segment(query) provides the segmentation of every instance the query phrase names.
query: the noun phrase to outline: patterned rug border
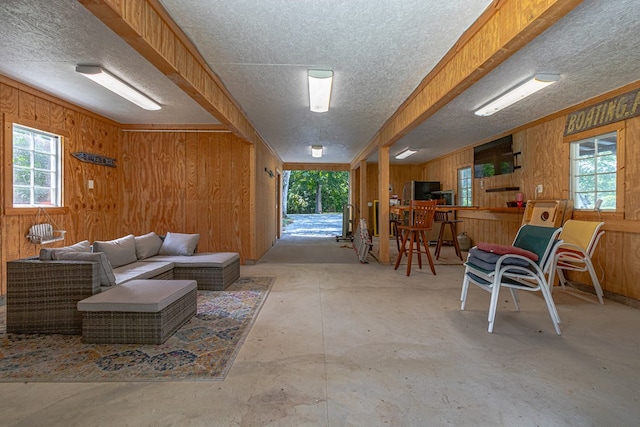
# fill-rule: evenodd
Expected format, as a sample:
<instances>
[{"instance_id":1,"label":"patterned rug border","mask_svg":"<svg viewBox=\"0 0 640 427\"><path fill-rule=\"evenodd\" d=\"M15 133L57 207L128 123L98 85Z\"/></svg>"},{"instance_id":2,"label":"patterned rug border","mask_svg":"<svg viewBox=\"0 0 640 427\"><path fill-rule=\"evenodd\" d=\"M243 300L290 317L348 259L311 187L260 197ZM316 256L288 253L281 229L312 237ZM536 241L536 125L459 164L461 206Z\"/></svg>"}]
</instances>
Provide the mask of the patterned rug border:
<instances>
[{"instance_id":1,"label":"patterned rug border","mask_svg":"<svg viewBox=\"0 0 640 427\"><path fill-rule=\"evenodd\" d=\"M47 383L136 382L223 381L233 364L256 320L276 278L247 276L240 278L224 291L198 291L198 313L162 345L109 344L89 344L81 342L80 336L11 334L6 334L6 306L0 307L0 383L32 382ZM69 350L63 354L47 351L57 340L59 347ZM22 354L15 354L14 347L26 347ZM204 322L215 323L208 329L201 326ZM255 305L247 306L247 301L255 301ZM188 344L179 346L179 339ZM207 298L215 295L220 298Z\"/></svg>"}]
</instances>

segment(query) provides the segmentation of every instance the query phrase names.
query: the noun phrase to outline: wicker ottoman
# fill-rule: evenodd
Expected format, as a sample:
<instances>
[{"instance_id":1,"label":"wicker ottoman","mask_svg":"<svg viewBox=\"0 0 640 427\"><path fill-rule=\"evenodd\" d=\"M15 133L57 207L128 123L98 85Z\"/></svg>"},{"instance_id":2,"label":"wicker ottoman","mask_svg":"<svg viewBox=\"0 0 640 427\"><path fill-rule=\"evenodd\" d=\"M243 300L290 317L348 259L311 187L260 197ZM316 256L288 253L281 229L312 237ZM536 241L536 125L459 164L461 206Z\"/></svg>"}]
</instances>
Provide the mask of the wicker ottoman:
<instances>
[{"instance_id":1,"label":"wicker ottoman","mask_svg":"<svg viewBox=\"0 0 640 427\"><path fill-rule=\"evenodd\" d=\"M197 283L193 280L133 280L78 302L77 307L83 317L82 335L84 341L89 343L162 344L197 312Z\"/></svg>"},{"instance_id":2,"label":"wicker ottoman","mask_svg":"<svg viewBox=\"0 0 640 427\"><path fill-rule=\"evenodd\" d=\"M183 280L197 280L199 290L216 291L223 291L240 277L240 257L238 253L228 252L216 252L214 253L196 253L191 256L168 256L158 255L144 260L151 262L172 262L174 265L174 279Z\"/></svg>"}]
</instances>

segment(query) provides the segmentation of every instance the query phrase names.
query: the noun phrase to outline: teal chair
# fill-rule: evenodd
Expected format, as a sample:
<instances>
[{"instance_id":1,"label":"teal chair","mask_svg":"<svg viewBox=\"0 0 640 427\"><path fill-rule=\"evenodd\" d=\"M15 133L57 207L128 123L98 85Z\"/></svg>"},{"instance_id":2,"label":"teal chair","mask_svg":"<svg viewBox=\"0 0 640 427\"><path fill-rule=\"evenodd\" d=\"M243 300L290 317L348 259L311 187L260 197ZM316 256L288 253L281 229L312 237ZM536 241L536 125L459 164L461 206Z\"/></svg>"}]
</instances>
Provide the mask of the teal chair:
<instances>
[{"instance_id":1,"label":"teal chair","mask_svg":"<svg viewBox=\"0 0 640 427\"><path fill-rule=\"evenodd\" d=\"M465 266L465 271L461 296L461 310L464 310L469 284L474 284L491 294L488 318L489 323L488 332L493 332L495 318L500 288L505 287L510 289L516 311L520 311L518 295L517 291L538 291L542 293L557 334L561 334L559 325L560 321L552 296L547 277L552 269L556 250L561 242L558 238L562 228L545 227L530 225L525 225L520 228L512 246L496 245L485 245L493 247L494 252L481 251L478 247L485 247L482 243L470 250Z\"/></svg>"}]
</instances>

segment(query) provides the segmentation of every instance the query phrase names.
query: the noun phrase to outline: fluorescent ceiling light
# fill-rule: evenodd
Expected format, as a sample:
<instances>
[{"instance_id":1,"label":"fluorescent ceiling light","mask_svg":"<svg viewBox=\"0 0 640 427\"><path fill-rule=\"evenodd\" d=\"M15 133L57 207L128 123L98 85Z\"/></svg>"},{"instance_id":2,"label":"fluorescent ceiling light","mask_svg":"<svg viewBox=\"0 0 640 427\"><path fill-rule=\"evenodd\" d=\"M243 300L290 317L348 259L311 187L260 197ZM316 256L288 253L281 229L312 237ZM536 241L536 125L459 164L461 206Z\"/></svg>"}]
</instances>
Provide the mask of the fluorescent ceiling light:
<instances>
[{"instance_id":1,"label":"fluorescent ceiling light","mask_svg":"<svg viewBox=\"0 0 640 427\"><path fill-rule=\"evenodd\" d=\"M310 109L313 112L327 112L329 109L333 76L333 72L329 70L309 70L308 73L309 87Z\"/></svg>"},{"instance_id":2,"label":"fluorescent ceiling light","mask_svg":"<svg viewBox=\"0 0 640 427\"><path fill-rule=\"evenodd\" d=\"M311 150L312 157L317 158L323 157L322 156L323 152L323 148L322 145L312 145Z\"/></svg>"},{"instance_id":3,"label":"fluorescent ceiling light","mask_svg":"<svg viewBox=\"0 0 640 427\"><path fill-rule=\"evenodd\" d=\"M159 110L161 106L140 92L104 70L100 67L96 66L83 66L79 65L75 68L77 72L90 79L111 91L146 110Z\"/></svg>"},{"instance_id":4,"label":"fluorescent ceiling light","mask_svg":"<svg viewBox=\"0 0 640 427\"><path fill-rule=\"evenodd\" d=\"M513 104L559 80L559 75L555 74L537 74L531 79L507 92L498 98L475 112L476 115L481 116L489 116Z\"/></svg>"},{"instance_id":5,"label":"fluorescent ceiling light","mask_svg":"<svg viewBox=\"0 0 640 427\"><path fill-rule=\"evenodd\" d=\"M407 149L399 153L394 157L397 159L404 159L416 153L419 150L415 150L407 148Z\"/></svg>"}]
</instances>

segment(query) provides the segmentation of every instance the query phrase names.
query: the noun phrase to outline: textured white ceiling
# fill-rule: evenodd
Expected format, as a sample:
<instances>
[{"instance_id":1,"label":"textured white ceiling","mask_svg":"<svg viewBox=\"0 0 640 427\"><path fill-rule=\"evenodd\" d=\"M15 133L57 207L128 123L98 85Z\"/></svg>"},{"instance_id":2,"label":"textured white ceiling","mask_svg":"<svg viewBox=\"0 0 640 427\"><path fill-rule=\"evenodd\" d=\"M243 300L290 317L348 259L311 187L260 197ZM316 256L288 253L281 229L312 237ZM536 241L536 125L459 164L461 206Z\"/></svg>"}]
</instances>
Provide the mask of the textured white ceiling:
<instances>
[{"instance_id":1,"label":"textured white ceiling","mask_svg":"<svg viewBox=\"0 0 640 427\"><path fill-rule=\"evenodd\" d=\"M502 64L494 71L451 102L394 146L390 154L395 154L408 147L422 148L418 154L408 159L412 162L428 160L473 143L499 134L640 79L638 68L640 64L640 1L634 0L601 1L585 1L560 21ZM559 82L506 109L488 117L479 117L472 114L475 110L520 82L540 72L557 73L562 77Z\"/></svg>"},{"instance_id":2,"label":"textured white ceiling","mask_svg":"<svg viewBox=\"0 0 640 427\"><path fill-rule=\"evenodd\" d=\"M489 5L491 0L342 0L160 0L201 52L268 144L287 162L351 162L461 35ZM408 146L421 151L400 163L419 163L508 130L639 79L640 51L640 0L586 0L571 13L390 148L392 155ZM169 124L211 124L217 121L75 0L1 0L0 5L0 73L122 123ZM108 92L74 72L76 64L101 65L147 93L164 106L160 112L146 112ZM474 116L473 110L538 71L561 73L561 82L487 119ZM306 71L315 67L335 70L334 90L329 113L309 112ZM325 156L320 159L310 158L310 145L323 144Z\"/></svg>"},{"instance_id":3,"label":"textured white ceiling","mask_svg":"<svg viewBox=\"0 0 640 427\"><path fill-rule=\"evenodd\" d=\"M186 2L181 0L160 0L170 14L196 45L213 70L217 73L261 134L286 162L349 162L366 146L373 136L463 33L485 9L491 0L450 0L446 1L404 0L389 1L357 0L346 1L324 0L271 1L259 0L198 0ZM334 69L334 82L330 112L320 114L309 112L306 71L312 68ZM323 159L316 160L310 157L310 147L313 143L325 146Z\"/></svg>"},{"instance_id":4,"label":"textured white ceiling","mask_svg":"<svg viewBox=\"0 0 640 427\"><path fill-rule=\"evenodd\" d=\"M101 22L82 5L74 0L0 0L0 73L102 115L120 123L162 124L189 123L215 124L220 123ZM102 66L113 74L147 94L164 107L156 112L146 111L117 96L74 71L77 64Z\"/></svg>"}]
</instances>

